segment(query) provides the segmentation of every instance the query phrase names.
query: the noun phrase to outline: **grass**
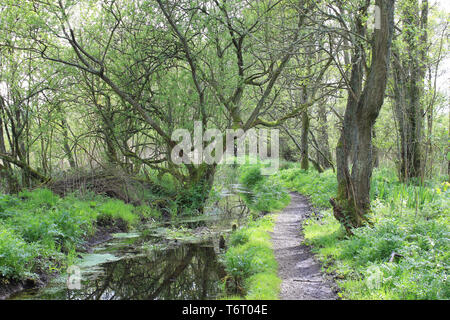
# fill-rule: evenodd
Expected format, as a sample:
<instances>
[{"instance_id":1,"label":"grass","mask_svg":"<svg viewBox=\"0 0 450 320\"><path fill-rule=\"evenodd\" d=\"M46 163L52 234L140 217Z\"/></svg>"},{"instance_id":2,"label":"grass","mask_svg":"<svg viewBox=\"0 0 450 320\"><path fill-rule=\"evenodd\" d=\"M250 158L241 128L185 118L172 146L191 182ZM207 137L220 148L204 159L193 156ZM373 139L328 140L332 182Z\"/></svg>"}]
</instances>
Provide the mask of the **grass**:
<instances>
[{"instance_id":1,"label":"grass","mask_svg":"<svg viewBox=\"0 0 450 320\"><path fill-rule=\"evenodd\" d=\"M226 271L228 275L224 284L224 290L227 295L224 299L269 300L275 300L279 298L281 280L277 275L278 265L274 255L271 239L269 232L273 231L275 220L275 215L266 215L260 218L261 213L275 212L285 207L290 201L290 197L285 188L271 176L265 176L261 174L261 167L267 164L261 163L257 164L247 164L239 167L239 182L251 193L245 193L241 196L253 213L249 223L244 227L237 230L231 234L228 242L230 246L223 257Z\"/></svg>"},{"instance_id":2,"label":"grass","mask_svg":"<svg viewBox=\"0 0 450 320\"><path fill-rule=\"evenodd\" d=\"M278 265L274 255L270 238L269 232L273 230L274 224L274 215L267 215L259 219L250 223L245 227L238 230L231 234L229 241L231 246L224 255L223 259L228 276L225 282L226 290L228 294L233 294L226 299L235 299L237 298L251 300L273 300L278 299L281 281L277 275Z\"/></svg>"},{"instance_id":3,"label":"grass","mask_svg":"<svg viewBox=\"0 0 450 320\"><path fill-rule=\"evenodd\" d=\"M258 164L244 165L240 167L240 173L239 182L251 193L243 194L243 197L248 207L255 212L265 212L265 213L277 211L283 209L290 201L290 197L286 189L272 176L266 176L262 175L261 170L265 164L262 163Z\"/></svg>"},{"instance_id":4,"label":"grass","mask_svg":"<svg viewBox=\"0 0 450 320\"><path fill-rule=\"evenodd\" d=\"M97 207L98 213L98 218L103 219L105 218L115 220L121 219L125 222L127 226L131 226L137 224L135 223L139 220L139 216L134 212L134 206L127 204L120 200L110 200L103 203Z\"/></svg>"},{"instance_id":5,"label":"grass","mask_svg":"<svg viewBox=\"0 0 450 320\"><path fill-rule=\"evenodd\" d=\"M322 208L319 215L307 219L304 224L305 239L322 262L324 270L335 275L341 291L340 296L345 299L450 299L450 285L447 278L450 265L449 221L450 213L450 186L447 182L437 181L428 181L422 186L406 185L398 182L392 170L383 168L375 170L371 187L372 210L371 219L374 223L372 227L367 226L356 230L354 236L348 237L334 217L327 200L336 193L336 177L330 170L322 174L294 169L282 170L277 178L284 186L310 196L314 206ZM400 257L389 263L392 252L398 253Z\"/></svg>"},{"instance_id":6,"label":"grass","mask_svg":"<svg viewBox=\"0 0 450 320\"><path fill-rule=\"evenodd\" d=\"M119 224L126 229L136 226L140 219L156 215L153 210L140 207L135 208L118 200L97 196L90 199L82 200L74 196L62 198L45 189L38 189L31 191L24 191L16 196L10 195L0 195L0 281L4 283L10 280L22 280L30 278L37 278L39 274L62 270L75 258L77 249L84 245L87 239L94 234L99 223Z\"/></svg>"}]
</instances>

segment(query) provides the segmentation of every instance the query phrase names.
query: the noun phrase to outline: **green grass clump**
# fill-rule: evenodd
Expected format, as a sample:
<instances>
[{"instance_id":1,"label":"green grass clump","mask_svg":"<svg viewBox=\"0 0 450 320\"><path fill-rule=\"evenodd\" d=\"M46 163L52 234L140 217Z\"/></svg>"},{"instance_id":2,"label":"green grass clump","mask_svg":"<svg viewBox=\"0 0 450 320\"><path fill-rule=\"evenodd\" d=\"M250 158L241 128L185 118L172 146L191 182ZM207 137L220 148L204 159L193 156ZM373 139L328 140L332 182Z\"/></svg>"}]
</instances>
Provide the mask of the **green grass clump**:
<instances>
[{"instance_id":1,"label":"green grass clump","mask_svg":"<svg viewBox=\"0 0 450 320\"><path fill-rule=\"evenodd\" d=\"M257 164L245 165L240 168L240 176L239 181L250 193L243 194L243 198L250 209L257 212L270 212L279 210L285 207L290 201L290 197L286 189L276 180L271 176L263 176L261 173L261 168L266 164Z\"/></svg>"},{"instance_id":2,"label":"green grass clump","mask_svg":"<svg viewBox=\"0 0 450 320\"><path fill-rule=\"evenodd\" d=\"M231 236L230 241L231 246L224 255L224 263L228 275L227 286L228 293L236 295L238 292L245 299L254 299L258 300L269 299L278 299L278 297L281 281L277 275L278 265L273 252L270 236L268 232L273 230L274 224L274 216L267 215L234 232Z\"/></svg>"},{"instance_id":3,"label":"green grass clump","mask_svg":"<svg viewBox=\"0 0 450 320\"><path fill-rule=\"evenodd\" d=\"M319 217L313 216L304 222L305 242L310 244L327 272L335 274L341 290L341 298L349 299L450 299L450 285L447 278L450 267L450 239L449 225L450 185L446 182L428 181L422 185L406 185L399 182L392 169L382 168L374 171L371 187L372 212L370 218L374 225L355 229L353 236L347 236L328 206L326 199L335 195L336 184L331 182L337 178L329 171L322 174L294 169L281 171L278 176L279 181L285 186L310 196L314 204L324 208ZM392 252L401 255L389 263ZM316 191L325 195L315 195Z\"/></svg>"},{"instance_id":4,"label":"green grass clump","mask_svg":"<svg viewBox=\"0 0 450 320\"><path fill-rule=\"evenodd\" d=\"M127 204L120 200L116 200L112 199L107 201L103 203L97 207L99 214L98 218L102 219L109 218L115 220L121 219L121 220L126 222L128 226L134 225L138 221L139 217L138 215L134 213L134 206Z\"/></svg>"},{"instance_id":5,"label":"green grass clump","mask_svg":"<svg viewBox=\"0 0 450 320\"><path fill-rule=\"evenodd\" d=\"M57 204L60 199L58 195L55 194L51 191L47 189L43 188L41 189L36 189L32 191L27 190L20 193L19 194L19 198L23 198L27 200L28 204L32 206L44 206L51 207Z\"/></svg>"}]
</instances>

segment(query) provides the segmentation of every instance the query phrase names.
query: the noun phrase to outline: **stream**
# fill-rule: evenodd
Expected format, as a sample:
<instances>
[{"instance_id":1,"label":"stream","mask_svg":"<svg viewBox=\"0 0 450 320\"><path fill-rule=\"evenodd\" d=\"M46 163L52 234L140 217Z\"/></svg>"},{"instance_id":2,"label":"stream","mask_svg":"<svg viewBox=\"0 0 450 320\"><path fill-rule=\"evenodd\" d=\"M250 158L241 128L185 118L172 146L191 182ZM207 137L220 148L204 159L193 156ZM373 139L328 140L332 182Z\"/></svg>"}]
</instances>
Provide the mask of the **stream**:
<instances>
[{"instance_id":1,"label":"stream","mask_svg":"<svg viewBox=\"0 0 450 320\"><path fill-rule=\"evenodd\" d=\"M93 248L91 253L82 254L75 265L81 279L79 288L68 289L68 274L62 274L50 280L44 288L24 290L9 299L58 300L148 300L159 299L182 300L191 299L196 300L215 299L220 292L220 281L225 275L224 266L218 261L218 233L206 227L197 227L193 229L182 229L199 225L205 225L207 220L211 224L216 225L215 219L187 219L178 223L177 232L163 226L144 228L141 232L113 234L113 238Z\"/></svg>"},{"instance_id":2,"label":"stream","mask_svg":"<svg viewBox=\"0 0 450 320\"><path fill-rule=\"evenodd\" d=\"M225 209L217 207L217 203L210 209L208 214L196 217L179 218L171 221L141 225L136 232L112 234L112 239L91 248L88 253L82 253L70 268L71 272L61 274L52 278L44 287L24 290L13 295L8 299L17 300L209 300L218 298L221 293L220 283L226 275L223 264L219 260L219 237L231 232L232 224L240 224L245 215L241 200L236 206L236 195L245 192L240 185L232 185L227 189L222 189L220 198L225 199Z\"/></svg>"}]
</instances>

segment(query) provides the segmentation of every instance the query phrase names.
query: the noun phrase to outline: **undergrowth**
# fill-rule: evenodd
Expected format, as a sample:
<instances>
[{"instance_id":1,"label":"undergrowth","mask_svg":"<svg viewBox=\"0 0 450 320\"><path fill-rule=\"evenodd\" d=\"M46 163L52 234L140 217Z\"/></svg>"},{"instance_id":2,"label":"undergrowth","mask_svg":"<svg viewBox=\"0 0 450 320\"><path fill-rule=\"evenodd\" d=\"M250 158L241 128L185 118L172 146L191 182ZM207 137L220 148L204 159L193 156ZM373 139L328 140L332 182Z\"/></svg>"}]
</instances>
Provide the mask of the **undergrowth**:
<instances>
[{"instance_id":1,"label":"undergrowth","mask_svg":"<svg viewBox=\"0 0 450 320\"><path fill-rule=\"evenodd\" d=\"M312 203L322 209L320 213L306 220L304 224L305 240L313 249L323 264L325 271L334 274L341 290L340 296L345 299L450 299L450 285L448 279L448 273L450 266L449 220L450 214L450 186L447 182L437 181L428 181L421 186L403 184L398 181L393 170L382 168L374 171L371 187L371 219L374 223L372 227L368 226L356 229L351 237L346 236L338 221L334 218L328 200L336 194L336 178L332 171L327 171L322 174L295 169L282 170L278 175L277 180L288 188L310 196Z\"/></svg>"},{"instance_id":2,"label":"undergrowth","mask_svg":"<svg viewBox=\"0 0 450 320\"><path fill-rule=\"evenodd\" d=\"M249 217L250 221L247 225L233 232L228 241L229 247L223 257L223 261L228 275L224 283L224 291L227 295L226 299L269 300L278 299L281 281L277 274L278 265L274 255L271 239L269 232L273 231L275 220L275 215L263 215L270 212L274 212L283 209L290 201L290 197L285 188L271 176L262 176L261 167L268 164L261 163L257 164L247 164L239 167L239 182L245 188L246 192L242 193L242 197L253 214Z\"/></svg>"},{"instance_id":3,"label":"undergrowth","mask_svg":"<svg viewBox=\"0 0 450 320\"><path fill-rule=\"evenodd\" d=\"M16 196L10 195L0 195L0 282L6 283L10 280L20 280L37 278L39 274L62 270L76 255L76 250L83 246L89 237L95 233L99 225L120 227L124 231L136 225L141 218L145 219L151 216L156 216L153 210L140 207L134 207L121 201L100 196L93 196L89 199L80 199L74 195L61 198L47 189L38 189L31 191L23 191Z\"/></svg>"},{"instance_id":4,"label":"undergrowth","mask_svg":"<svg viewBox=\"0 0 450 320\"><path fill-rule=\"evenodd\" d=\"M224 255L223 260L228 275L224 283L224 291L228 294L235 294L231 297L250 300L277 300L281 282L277 275L278 265L274 255L270 238L269 232L273 230L274 224L274 215L267 215L257 220L250 222L247 226L235 231L229 238L230 247Z\"/></svg>"},{"instance_id":5,"label":"undergrowth","mask_svg":"<svg viewBox=\"0 0 450 320\"><path fill-rule=\"evenodd\" d=\"M261 163L257 164L248 164L240 167L240 173L239 182L246 188L247 192L242 195L248 207L252 210L258 213L260 212L265 213L277 211L285 207L290 201L290 197L286 189L279 182L275 180L274 176L264 176L261 171L263 166L268 166L268 164Z\"/></svg>"}]
</instances>

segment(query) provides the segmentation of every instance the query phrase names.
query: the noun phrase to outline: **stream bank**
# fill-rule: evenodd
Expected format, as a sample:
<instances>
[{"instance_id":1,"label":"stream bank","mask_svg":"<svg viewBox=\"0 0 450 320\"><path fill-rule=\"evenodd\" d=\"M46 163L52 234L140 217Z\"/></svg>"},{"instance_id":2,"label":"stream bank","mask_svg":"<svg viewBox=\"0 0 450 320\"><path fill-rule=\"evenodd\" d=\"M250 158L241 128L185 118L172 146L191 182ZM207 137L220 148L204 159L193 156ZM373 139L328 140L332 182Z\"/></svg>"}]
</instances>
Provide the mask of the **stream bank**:
<instances>
[{"instance_id":1,"label":"stream bank","mask_svg":"<svg viewBox=\"0 0 450 320\"><path fill-rule=\"evenodd\" d=\"M168 228L163 225L145 227L139 232L117 233L111 234L111 239L96 245L80 255L79 261L74 265L80 276L80 288L68 289L68 279L75 279L65 273L51 278L46 285L36 288L25 289L13 295L8 299L18 300L116 300L187 299L201 300L208 299L215 299L220 293L220 281L225 275L225 271L218 258L219 250L217 241L218 233L226 231L218 231L207 224L215 224L213 216L195 219L191 218L178 221L178 226L174 228Z\"/></svg>"}]
</instances>

